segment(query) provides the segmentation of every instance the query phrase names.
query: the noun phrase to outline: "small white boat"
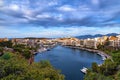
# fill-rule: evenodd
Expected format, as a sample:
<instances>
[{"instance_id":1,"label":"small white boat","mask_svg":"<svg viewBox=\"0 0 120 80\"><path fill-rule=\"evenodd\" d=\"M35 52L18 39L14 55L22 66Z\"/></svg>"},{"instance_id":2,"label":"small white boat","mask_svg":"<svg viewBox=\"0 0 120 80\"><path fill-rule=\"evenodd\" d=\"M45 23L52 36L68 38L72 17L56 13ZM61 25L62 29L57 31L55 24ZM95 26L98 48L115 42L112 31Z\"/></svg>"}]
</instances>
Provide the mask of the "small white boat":
<instances>
[{"instance_id":1,"label":"small white boat","mask_svg":"<svg viewBox=\"0 0 120 80\"><path fill-rule=\"evenodd\" d=\"M88 69L84 67L81 69L82 72L86 74Z\"/></svg>"},{"instance_id":2,"label":"small white boat","mask_svg":"<svg viewBox=\"0 0 120 80\"><path fill-rule=\"evenodd\" d=\"M43 51L47 51L47 49L45 48L43 48Z\"/></svg>"},{"instance_id":3,"label":"small white boat","mask_svg":"<svg viewBox=\"0 0 120 80\"><path fill-rule=\"evenodd\" d=\"M48 50L45 48L41 48L37 51L40 53Z\"/></svg>"}]
</instances>

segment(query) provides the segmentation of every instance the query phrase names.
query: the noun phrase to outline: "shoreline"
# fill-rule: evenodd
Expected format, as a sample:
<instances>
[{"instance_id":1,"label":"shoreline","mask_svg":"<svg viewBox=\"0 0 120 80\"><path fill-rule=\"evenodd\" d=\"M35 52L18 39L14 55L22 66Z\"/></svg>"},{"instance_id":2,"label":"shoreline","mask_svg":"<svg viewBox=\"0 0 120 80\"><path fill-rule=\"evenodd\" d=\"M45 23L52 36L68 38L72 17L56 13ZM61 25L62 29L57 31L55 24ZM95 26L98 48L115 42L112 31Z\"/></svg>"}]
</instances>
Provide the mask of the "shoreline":
<instances>
[{"instance_id":1,"label":"shoreline","mask_svg":"<svg viewBox=\"0 0 120 80\"><path fill-rule=\"evenodd\" d=\"M70 48L83 50L95 53L101 56L102 58L102 60L111 59L111 56L104 52L99 50L92 49L80 47L72 46L62 45L60 46L69 47ZM40 49L36 52L32 53L35 55L39 53L40 53L51 50L51 49L55 47L56 45L53 46L48 48L41 49L43 50Z\"/></svg>"},{"instance_id":2,"label":"shoreline","mask_svg":"<svg viewBox=\"0 0 120 80\"><path fill-rule=\"evenodd\" d=\"M91 49L80 47L70 46L66 46L64 47L69 47L70 48L83 50L96 53L102 57L103 59L104 57L104 61L106 59L110 59L111 57L111 56L104 52L99 50Z\"/></svg>"},{"instance_id":3,"label":"shoreline","mask_svg":"<svg viewBox=\"0 0 120 80\"><path fill-rule=\"evenodd\" d=\"M35 51L33 54L34 55L47 51L49 51L55 47L57 45L51 45L53 46L49 46L48 48L43 47L38 49L36 53Z\"/></svg>"},{"instance_id":4,"label":"shoreline","mask_svg":"<svg viewBox=\"0 0 120 80\"><path fill-rule=\"evenodd\" d=\"M48 48L41 48L39 49L38 50L38 51L33 53L33 55L34 55L47 51L48 51L52 48L46 49Z\"/></svg>"},{"instance_id":5,"label":"shoreline","mask_svg":"<svg viewBox=\"0 0 120 80\"><path fill-rule=\"evenodd\" d=\"M111 59L112 63L113 61L111 58L111 56L104 52L99 50L91 49L79 47L71 46L65 46L64 44L64 47L66 47L70 48L83 50L96 53L101 56L103 61L105 61L107 59ZM88 68L84 67L81 69L79 70L85 74L87 74L87 72ZM101 64L97 64L99 67L102 66L102 65L104 62Z\"/></svg>"}]
</instances>

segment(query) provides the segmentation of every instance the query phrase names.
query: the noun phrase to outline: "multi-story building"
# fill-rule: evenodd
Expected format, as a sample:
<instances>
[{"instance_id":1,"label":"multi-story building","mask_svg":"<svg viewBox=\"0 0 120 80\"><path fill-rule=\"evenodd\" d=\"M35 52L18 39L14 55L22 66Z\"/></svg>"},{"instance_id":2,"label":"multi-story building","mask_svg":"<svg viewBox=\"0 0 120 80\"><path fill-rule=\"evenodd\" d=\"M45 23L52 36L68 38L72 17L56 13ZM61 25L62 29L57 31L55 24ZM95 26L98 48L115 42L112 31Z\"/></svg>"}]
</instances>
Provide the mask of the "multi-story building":
<instances>
[{"instance_id":1,"label":"multi-story building","mask_svg":"<svg viewBox=\"0 0 120 80\"><path fill-rule=\"evenodd\" d=\"M84 40L82 38L80 41L80 47L84 47Z\"/></svg>"},{"instance_id":2,"label":"multi-story building","mask_svg":"<svg viewBox=\"0 0 120 80\"><path fill-rule=\"evenodd\" d=\"M97 40L100 45L104 45L107 40L108 40L108 36L105 36L97 38Z\"/></svg>"},{"instance_id":3,"label":"multi-story building","mask_svg":"<svg viewBox=\"0 0 120 80\"><path fill-rule=\"evenodd\" d=\"M9 41L9 39L7 38L2 38L1 37L0 42L6 41Z\"/></svg>"},{"instance_id":4,"label":"multi-story building","mask_svg":"<svg viewBox=\"0 0 120 80\"><path fill-rule=\"evenodd\" d=\"M90 38L84 40L84 47L88 48L92 48L97 49L97 39L88 39Z\"/></svg>"},{"instance_id":5,"label":"multi-story building","mask_svg":"<svg viewBox=\"0 0 120 80\"><path fill-rule=\"evenodd\" d=\"M118 46L120 49L120 35L116 36L118 37Z\"/></svg>"},{"instance_id":6,"label":"multi-story building","mask_svg":"<svg viewBox=\"0 0 120 80\"><path fill-rule=\"evenodd\" d=\"M114 47L118 47L119 43L118 41L118 37L112 36L110 36L109 39L109 46Z\"/></svg>"}]
</instances>

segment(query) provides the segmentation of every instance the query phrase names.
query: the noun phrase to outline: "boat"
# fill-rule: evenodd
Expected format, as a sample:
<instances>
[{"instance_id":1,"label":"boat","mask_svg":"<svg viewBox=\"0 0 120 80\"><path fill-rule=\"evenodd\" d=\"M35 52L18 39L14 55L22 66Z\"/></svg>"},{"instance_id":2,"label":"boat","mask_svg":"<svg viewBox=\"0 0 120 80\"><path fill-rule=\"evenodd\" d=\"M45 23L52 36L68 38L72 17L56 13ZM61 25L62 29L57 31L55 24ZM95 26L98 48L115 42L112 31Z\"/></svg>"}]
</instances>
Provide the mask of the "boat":
<instances>
[{"instance_id":1,"label":"boat","mask_svg":"<svg viewBox=\"0 0 120 80\"><path fill-rule=\"evenodd\" d=\"M47 51L50 51L50 49L47 49Z\"/></svg>"},{"instance_id":2,"label":"boat","mask_svg":"<svg viewBox=\"0 0 120 80\"><path fill-rule=\"evenodd\" d=\"M84 66L81 70L81 73L82 71L85 75L86 74L88 69L85 67Z\"/></svg>"},{"instance_id":3,"label":"boat","mask_svg":"<svg viewBox=\"0 0 120 80\"><path fill-rule=\"evenodd\" d=\"M37 51L40 53L48 50L45 48L41 48Z\"/></svg>"},{"instance_id":4,"label":"boat","mask_svg":"<svg viewBox=\"0 0 120 80\"><path fill-rule=\"evenodd\" d=\"M38 52L34 52L33 55L36 55L37 53Z\"/></svg>"},{"instance_id":5,"label":"boat","mask_svg":"<svg viewBox=\"0 0 120 80\"><path fill-rule=\"evenodd\" d=\"M43 51L47 51L47 49L45 48L43 48Z\"/></svg>"}]
</instances>

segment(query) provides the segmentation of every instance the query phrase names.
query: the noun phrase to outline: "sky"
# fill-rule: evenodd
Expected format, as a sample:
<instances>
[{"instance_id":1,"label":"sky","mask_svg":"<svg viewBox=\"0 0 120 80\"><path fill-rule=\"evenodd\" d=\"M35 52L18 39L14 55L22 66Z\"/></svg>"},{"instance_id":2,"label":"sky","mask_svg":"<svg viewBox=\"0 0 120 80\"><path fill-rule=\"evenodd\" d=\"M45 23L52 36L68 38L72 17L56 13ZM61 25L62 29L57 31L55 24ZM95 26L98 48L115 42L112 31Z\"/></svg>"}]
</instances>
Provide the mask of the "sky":
<instances>
[{"instance_id":1,"label":"sky","mask_svg":"<svg viewBox=\"0 0 120 80\"><path fill-rule=\"evenodd\" d=\"M62 37L75 36L91 34L91 35L98 34L117 33L119 33L120 35L120 0L0 0L0 38L9 37L9 38L20 37L46 37L51 38Z\"/></svg>"}]
</instances>

